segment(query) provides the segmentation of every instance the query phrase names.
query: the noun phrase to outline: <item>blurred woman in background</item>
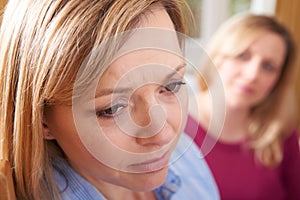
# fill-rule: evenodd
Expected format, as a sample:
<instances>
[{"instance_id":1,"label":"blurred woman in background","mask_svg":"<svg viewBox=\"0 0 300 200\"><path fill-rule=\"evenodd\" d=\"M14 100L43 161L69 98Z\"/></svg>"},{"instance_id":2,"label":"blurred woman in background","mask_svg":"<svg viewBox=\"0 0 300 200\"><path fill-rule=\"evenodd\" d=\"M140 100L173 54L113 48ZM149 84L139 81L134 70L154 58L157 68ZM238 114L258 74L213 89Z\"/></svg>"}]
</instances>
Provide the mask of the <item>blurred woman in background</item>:
<instances>
[{"instance_id":1,"label":"blurred woman in background","mask_svg":"<svg viewBox=\"0 0 300 200\"><path fill-rule=\"evenodd\" d=\"M295 54L293 39L287 29L272 17L249 14L239 14L226 21L213 36L208 45L207 52L212 62L207 61L204 67L203 73L199 80L201 91L197 100L200 112L189 117L186 129L187 133L192 136L197 144L204 152L206 160L216 180L222 199L230 200L235 199L251 200L276 199L300 199L300 192L299 188L300 182L300 156L293 108L292 93L295 68L293 61ZM218 76L221 78L225 95L225 113L224 124L220 121L219 126L223 126L220 133L207 130L217 130L210 127L214 112L211 103L210 92L217 90L215 82ZM215 145L209 153L204 151L205 141ZM218 73L213 73L214 65Z\"/></svg>"}]
</instances>

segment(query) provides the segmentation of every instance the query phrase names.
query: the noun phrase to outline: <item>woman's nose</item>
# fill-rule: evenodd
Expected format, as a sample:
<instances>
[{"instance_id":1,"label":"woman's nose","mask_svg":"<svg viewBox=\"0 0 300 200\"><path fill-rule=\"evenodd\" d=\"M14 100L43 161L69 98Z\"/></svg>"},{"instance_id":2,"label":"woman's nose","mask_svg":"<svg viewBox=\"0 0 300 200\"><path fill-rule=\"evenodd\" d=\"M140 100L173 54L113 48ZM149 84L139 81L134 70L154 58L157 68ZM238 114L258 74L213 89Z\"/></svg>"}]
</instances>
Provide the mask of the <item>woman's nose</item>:
<instances>
[{"instance_id":1,"label":"woman's nose","mask_svg":"<svg viewBox=\"0 0 300 200\"><path fill-rule=\"evenodd\" d=\"M167 123L167 114L162 105L157 97L155 90L155 85L149 85L138 89L133 95L132 100L134 105L131 110L131 117L135 124L140 127L137 131L136 136L136 140L138 144L145 145L153 145L162 146L170 142L174 138L174 134L170 128Z\"/></svg>"},{"instance_id":2,"label":"woman's nose","mask_svg":"<svg viewBox=\"0 0 300 200\"><path fill-rule=\"evenodd\" d=\"M254 59L249 62L248 63L247 65L242 68L244 68L243 72L244 76L246 79L246 80L250 81L254 81L259 78L261 71L260 73L260 68L261 64L259 60L258 59Z\"/></svg>"},{"instance_id":3,"label":"woman's nose","mask_svg":"<svg viewBox=\"0 0 300 200\"><path fill-rule=\"evenodd\" d=\"M161 106L158 101L156 97L155 91L155 87L151 85L147 85L137 89L132 95L131 100L133 106L131 106L130 113L132 119L136 125L143 127L152 126L150 125L154 123L162 116L157 116L154 110L159 108Z\"/></svg>"}]
</instances>

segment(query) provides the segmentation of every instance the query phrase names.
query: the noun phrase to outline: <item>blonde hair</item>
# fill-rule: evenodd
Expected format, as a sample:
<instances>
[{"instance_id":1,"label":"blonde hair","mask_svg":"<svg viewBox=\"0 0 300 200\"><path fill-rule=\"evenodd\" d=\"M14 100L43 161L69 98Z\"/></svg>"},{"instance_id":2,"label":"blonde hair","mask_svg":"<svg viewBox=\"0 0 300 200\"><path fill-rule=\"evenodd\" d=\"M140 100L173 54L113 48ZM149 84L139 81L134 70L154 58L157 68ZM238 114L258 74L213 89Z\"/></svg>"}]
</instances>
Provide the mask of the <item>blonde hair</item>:
<instances>
[{"instance_id":1,"label":"blonde hair","mask_svg":"<svg viewBox=\"0 0 300 200\"><path fill-rule=\"evenodd\" d=\"M230 19L221 26L213 36L208 45L207 49L208 55L211 60L206 61L205 67L203 71L203 76L199 78L200 87L203 91L207 90L214 78L212 64L218 67L223 60L229 57L235 57L247 49L250 45L253 42L264 33L269 32L275 33L282 37L285 43L287 51L280 76L271 93L264 101L252 108L250 117L249 132L249 145L254 149L256 157L266 166L271 167L275 167L281 162L283 155L282 144L285 137L292 132L291 128L295 126L295 113L292 112L293 100L292 96L295 66L293 64L295 49L293 40L288 30L274 18L269 16L257 15L247 13L243 13L235 16ZM203 77L205 77L205 83Z\"/></svg>"},{"instance_id":2,"label":"blonde hair","mask_svg":"<svg viewBox=\"0 0 300 200\"><path fill-rule=\"evenodd\" d=\"M56 157L64 157L63 153L55 141L47 141L43 139L43 115L45 107L57 104L70 104L75 78L80 66L89 53L107 38L137 27L141 15L145 13L153 4L160 4L165 8L173 22L176 30L181 33L186 33L186 16L190 14L187 4L182 0L149 0L145 1L135 0L74 0L70 1L62 0L51 1L19 0L10 0L4 13L0 36L1 47L0 52L0 133L5 142L2 148L7 150L4 158L9 160L13 170L14 182L17 198L24 199L61 199L52 174L53 169L51 160Z\"/></svg>"}]
</instances>

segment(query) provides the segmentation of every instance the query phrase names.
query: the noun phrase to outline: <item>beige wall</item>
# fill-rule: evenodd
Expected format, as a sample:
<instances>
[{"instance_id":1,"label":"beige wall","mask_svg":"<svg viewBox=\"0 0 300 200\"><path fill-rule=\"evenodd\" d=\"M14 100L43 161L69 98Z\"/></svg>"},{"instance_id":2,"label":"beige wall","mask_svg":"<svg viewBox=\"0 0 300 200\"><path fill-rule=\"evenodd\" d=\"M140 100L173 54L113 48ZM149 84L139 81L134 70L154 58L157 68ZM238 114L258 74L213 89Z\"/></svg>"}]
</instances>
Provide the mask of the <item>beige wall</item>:
<instances>
[{"instance_id":1,"label":"beige wall","mask_svg":"<svg viewBox=\"0 0 300 200\"><path fill-rule=\"evenodd\" d=\"M290 28L295 39L297 44L298 50L296 57L297 73L295 93L296 91L296 100L298 104L298 109L297 107L298 113L298 126L300 129L300 30L299 15L298 15L300 8L300 1L298 0L277 0L276 14L283 23Z\"/></svg>"}]
</instances>

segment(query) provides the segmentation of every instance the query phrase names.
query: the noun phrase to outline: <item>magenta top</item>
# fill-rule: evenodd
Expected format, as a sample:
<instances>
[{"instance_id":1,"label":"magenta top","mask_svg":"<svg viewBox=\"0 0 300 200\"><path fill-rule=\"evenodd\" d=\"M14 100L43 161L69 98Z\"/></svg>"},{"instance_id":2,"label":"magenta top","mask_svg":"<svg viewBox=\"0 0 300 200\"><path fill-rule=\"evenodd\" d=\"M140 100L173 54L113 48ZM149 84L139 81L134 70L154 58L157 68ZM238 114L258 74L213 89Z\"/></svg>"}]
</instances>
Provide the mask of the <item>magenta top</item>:
<instances>
[{"instance_id":1,"label":"magenta top","mask_svg":"<svg viewBox=\"0 0 300 200\"><path fill-rule=\"evenodd\" d=\"M204 152L205 158L214 176L215 180L220 192L221 199L226 200L300 200L300 164L299 139L296 131L284 141L283 150L283 161L279 166L273 169L266 168L255 159L253 150L246 148L243 142L232 144L224 143L217 141L207 134L205 130L193 119L189 116L185 130L185 132L193 138L198 147L203 151L201 146L205 137L205 144L215 141L216 143L209 153Z\"/></svg>"}]
</instances>

